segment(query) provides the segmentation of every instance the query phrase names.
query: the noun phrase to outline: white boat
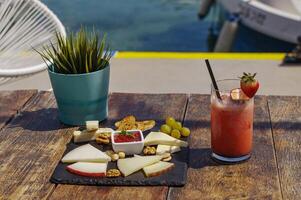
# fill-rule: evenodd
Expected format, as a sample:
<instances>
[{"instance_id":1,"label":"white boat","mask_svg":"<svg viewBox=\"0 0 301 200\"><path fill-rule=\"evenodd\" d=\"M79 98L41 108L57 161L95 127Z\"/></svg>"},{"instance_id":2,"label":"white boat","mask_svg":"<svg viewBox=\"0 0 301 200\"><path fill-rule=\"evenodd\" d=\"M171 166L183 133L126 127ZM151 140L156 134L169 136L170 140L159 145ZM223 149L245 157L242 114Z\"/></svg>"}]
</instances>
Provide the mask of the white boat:
<instances>
[{"instance_id":1,"label":"white boat","mask_svg":"<svg viewBox=\"0 0 301 200\"><path fill-rule=\"evenodd\" d=\"M246 26L259 32L278 39L288 42L293 43L297 43L297 39L301 34L301 0L218 0L221 5L227 10L227 12L239 14L240 19L242 23Z\"/></svg>"}]
</instances>

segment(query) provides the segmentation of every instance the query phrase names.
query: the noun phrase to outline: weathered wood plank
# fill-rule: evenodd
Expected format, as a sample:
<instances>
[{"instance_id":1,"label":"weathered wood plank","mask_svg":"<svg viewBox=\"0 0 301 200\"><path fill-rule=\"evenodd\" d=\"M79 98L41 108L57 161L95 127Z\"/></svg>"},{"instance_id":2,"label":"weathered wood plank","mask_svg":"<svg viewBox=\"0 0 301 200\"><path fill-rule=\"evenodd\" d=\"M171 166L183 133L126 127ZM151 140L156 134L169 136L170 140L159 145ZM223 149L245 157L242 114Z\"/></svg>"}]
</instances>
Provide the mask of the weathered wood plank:
<instances>
[{"instance_id":1,"label":"weathered wood plank","mask_svg":"<svg viewBox=\"0 0 301 200\"><path fill-rule=\"evenodd\" d=\"M268 98L268 103L270 111L274 141L275 142L276 156L278 163L278 167L282 191L283 197L285 199L297 200L301 199L301 131L301 97L296 97L272 96Z\"/></svg>"},{"instance_id":2,"label":"weathered wood plank","mask_svg":"<svg viewBox=\"0 0 301 200\"><path fill-rule=\"evenodd\" d=\"M260 97L256 99L255 103L254 140L252 158L247 162L235 165L220 165L214 162L210 157L211 150L210 149L210 100L209 96L193 95L189 100L187 112L185 120L185 125L191 128L192 132L190 142L190 150L188 176L188 183L182 188L171 188L170 194L168 199L255 199L281 199L281 195L273 146L271 129L266 97Z\"/></svg>"},{"instance_id":3,"label":"weathered wood plank","mask_svg":"<svg viewBox=\"0 0 301 200\"><path fill-rule=\"evenodd\" d=\"M148 94L115 94L110 97L109 118L105 125L112 126L115 121L127 115L133 114L139 119L152 119L156 120L157 124L156 128L159 129L159 126L167 116L173 116L179 120L183 117L187 100L187 96L178 94L171 95L160 94L156 95ZM166 199L168 187L95 187L87 186L65 185L58 185L50 199L94 199L98 198L105 199L113 199L115 200L120 199L124 200L129 199L131 200L136 199L146 199L144 200L153 199Z\"/></svg>"},{"instance_id":4,"label":"weathered wood plank","mask_svg":"<svg viewBox=\"0 0 301 200\"><path fill-rule=\"evenodd\" d=\"M12 120L0 134L0 199L41 199L45 198L52 192L55 185L50 183L49 180L51 174L65 149L65 144L71 139L71 134L66 133L68 129L59 123L57 116L57 111L54 96L49 92L41 92L28 103L25 109L17 117Z\"/></svg>"},{"instance_id":5,"label":"weathered wood plank","mask_svg":"<svg viewBox=\"0 0 301 200\"><path fill-rule=\"evenodd\" d=\"M0 130L16 113L17 115L17 111L21 109L24 105L33 95L37 93L37 91L35 90L27 90L25 91L1 91L0 94Z\"/></svg>"}]
</instances>

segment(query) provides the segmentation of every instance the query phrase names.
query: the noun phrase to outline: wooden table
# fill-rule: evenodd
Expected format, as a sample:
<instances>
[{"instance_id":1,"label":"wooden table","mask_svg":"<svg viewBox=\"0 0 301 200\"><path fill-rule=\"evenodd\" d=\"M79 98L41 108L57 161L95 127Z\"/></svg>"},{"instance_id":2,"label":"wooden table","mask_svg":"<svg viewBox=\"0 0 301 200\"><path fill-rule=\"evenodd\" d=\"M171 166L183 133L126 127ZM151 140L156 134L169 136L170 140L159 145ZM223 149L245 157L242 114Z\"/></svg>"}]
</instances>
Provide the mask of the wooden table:
<instances>
[{"instance_id":1,"label":"wooden table","mask_svg":"<svg viewBox=\"0 0 301 200\"><path fill-rule=\"evenodd\" d=\"M64 185L56 185L49 182L50 177L71 138L71 132L78 127L71 128L60 124L57 118L57 112L55 100L52 93L48 92L26 91L8 91L0 93L0 199L129 199L217 199L301 199L301 97L260 96L255 99L254 144L252 157L248 162L236 165L219 165L210 159L210 112L208 95L166 94L127 94L115 93L110 96L109 111L110 109L109 119L103 126L112 126L112 122L132 113L139 119L156 119L158 125L162 124L164 117L173 116L178 120L182 120L185 125L191 128L188 180L186 185L180 188L166 187L107 187Z\"/></svg>"}]
</instances>

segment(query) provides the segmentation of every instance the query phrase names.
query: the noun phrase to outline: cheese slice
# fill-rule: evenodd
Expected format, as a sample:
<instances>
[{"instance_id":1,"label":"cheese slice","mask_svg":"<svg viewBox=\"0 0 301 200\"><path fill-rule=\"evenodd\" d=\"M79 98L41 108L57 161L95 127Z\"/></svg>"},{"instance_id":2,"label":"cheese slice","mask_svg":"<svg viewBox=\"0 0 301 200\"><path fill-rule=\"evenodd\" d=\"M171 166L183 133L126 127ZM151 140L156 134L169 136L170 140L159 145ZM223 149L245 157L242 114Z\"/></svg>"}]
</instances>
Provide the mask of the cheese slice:
<instances>
[{"instance_id":1,"label":"cheese slice","mask_svg":"<svg viewBox=\"0 0 301 200\"><path fill-rule=\"evenodd\" d=\"M107 132L113 132L113 129L109 128L100 128L95 131L86 131L88 130L80 131L74 131L73 134L73 139L75 143L83 142L87 142L90 141L95 140L96 136L102 133Z\"/></svg>"},{"instance_id":2,"label":"cheese slice","mask_svg":"<svg viewBox=\"0 0 301 200\"><path fill-rule=\"evenodd\" d=\"M83 176L94 177L102 177L106 176L107 164L108 163L96 163L82 162L78 162L67 166L66 168L69 172Z\"/></svg>"},{"instance_id":3,"label":"cheese slice","mask_svg":"<svg viewBox=\"0 0 301 200\"><path fill-rule=\"evenodd\" d=\"M124 176L127 176L137 171L138 171L144 167L151 165L158 162L162 159L162 156L156 155L154 156L137 156L129 158L121 159L118 160L117 163L118 168Z\"/></svg>"},{"instance_id":4,"label":"cheese slice","mask_svg":"<svg viewBox=\"0 0 301 200\"><path fill-rule=\"evenodd\" d=\"M61 161L64 163L83 162L96 162L103 163L111 161L111 159L108 155L89 144L85 144L87 145L83 145L71 151L64 156Z\"/></svg>"},{"instance_id":5,"label":"cheese slice","mask_svg":"<svg viewBox=\"0 0 301 200\"><path fill-rule=\"evenodd\" d=\"M158 144L167 145L176 146L187 147L188 145L189 144L185 141L180 140L170 136L164 133L160 132L150 132L146 137L144 141L144 146L155 145L160 145Z\"/></svg>"},{"instance_id":6,"label":"cheese slice","mask_svg":"<svg viewBox=\"0 0 301 200\"><path fill-rule=\"evenodd\" d=\"M85 131L74 131L73 134L73 139L75 143L83 142L92 141L90 140L95 140L95 131L89 131L83 130Z\"/></svg>"},{"instance_id":7,"label":"cheese slice","mask_svg":"<svg viewBox=\"0 0 301 200\"><path fill-rule=\"evenodd\" d=\"M155 164L144 167L143 170L146 176L149 177L161 175L163 173L165 173L170 170L175 166L174 163L160 161L160 162L155 163Z\"/></svg>"},{"instance_id":8,"label":"cheese slice","mask_svg":"<svg viewBox=\"0 0 301 200\"><path fill-rule=\"evenodd\" d=\"M99 121L95 120L93 121L86 121L86 129L89 131L93 131L98 129L99 127Z\"/></svg>"},{"instance_id":9,"label":"cheese slice","mask_svg":"<svg viewBox=\"0 0 301 200\"><path fill-rule=\"evenodd\" d=\"M159 144L157 147L156 152L157 155L160 155L166 153L173 153L177 152L181 150L179 146L177 146L163 145Z\"/></svg>"}]
</instances>

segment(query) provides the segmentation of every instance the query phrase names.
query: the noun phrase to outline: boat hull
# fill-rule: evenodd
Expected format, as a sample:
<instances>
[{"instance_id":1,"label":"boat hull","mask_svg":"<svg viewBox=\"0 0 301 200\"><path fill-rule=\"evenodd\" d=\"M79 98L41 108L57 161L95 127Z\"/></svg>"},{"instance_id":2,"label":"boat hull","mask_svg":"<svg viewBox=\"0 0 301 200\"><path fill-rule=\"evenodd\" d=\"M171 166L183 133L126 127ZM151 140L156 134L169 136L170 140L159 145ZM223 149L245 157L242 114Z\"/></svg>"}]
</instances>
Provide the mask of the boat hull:
<instances>
[{"instance_id":1,"label":"boat hull","mask_svg":"<svg viewBox=\"0 0 301 200\"><path fill-rule=\"evenodd\" d=\"M301 17L297 15L285 12L272 7L258 1L232 0L219 0L219 3L223 5L226 10L231 13L239 13L240 19L243 24L259 32L278 39L288 42L293 43L297 43L298 36L301 36Z\"/></svg>"}]
</instances>

